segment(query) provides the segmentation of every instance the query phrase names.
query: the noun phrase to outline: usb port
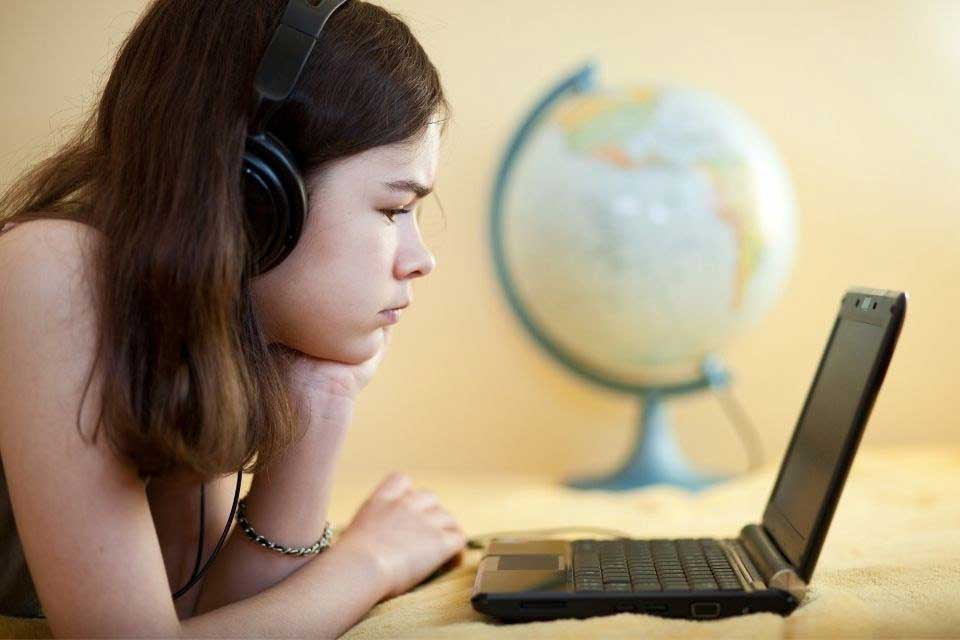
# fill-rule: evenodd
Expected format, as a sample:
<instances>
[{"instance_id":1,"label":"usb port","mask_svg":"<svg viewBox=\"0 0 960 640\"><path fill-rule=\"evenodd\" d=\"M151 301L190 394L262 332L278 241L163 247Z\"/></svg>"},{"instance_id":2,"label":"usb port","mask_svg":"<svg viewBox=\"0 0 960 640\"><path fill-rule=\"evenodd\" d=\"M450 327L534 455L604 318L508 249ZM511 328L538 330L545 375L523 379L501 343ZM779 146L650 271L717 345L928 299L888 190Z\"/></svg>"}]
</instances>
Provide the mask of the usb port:
<instances>
[{"instance_id":1,"label":"usb port","mask_svg":"<svg viewBox=\"0 0 960 640\"><path fill-rule=\"evenodd\" d=\"M691 615L695 618L716 618L720 616L721 607L719 603L713 602L701 602L691 604Z\"/></svg>"},{"instance_id":2,"label":"usb port","mask_svg":"<svg viewBox=\"0 0 960 640\"><path fill-rule=\"evenodd\" d=\"M669 605L665 604L647 604L649 605L644 605L642 611L645 613L665 613L669 611Z\"/></svg>"},{"instance_id":3,"label":"usb port","mask_svg":"<svg viewBox=\"0 0 960 640\"><path fill-rule=\"evenodd\" d=\"M559 600L544 600L540 601L520 601L520 608L527 609L557 609L566 607L566 602Z\"/></svg>"}]
</instances>

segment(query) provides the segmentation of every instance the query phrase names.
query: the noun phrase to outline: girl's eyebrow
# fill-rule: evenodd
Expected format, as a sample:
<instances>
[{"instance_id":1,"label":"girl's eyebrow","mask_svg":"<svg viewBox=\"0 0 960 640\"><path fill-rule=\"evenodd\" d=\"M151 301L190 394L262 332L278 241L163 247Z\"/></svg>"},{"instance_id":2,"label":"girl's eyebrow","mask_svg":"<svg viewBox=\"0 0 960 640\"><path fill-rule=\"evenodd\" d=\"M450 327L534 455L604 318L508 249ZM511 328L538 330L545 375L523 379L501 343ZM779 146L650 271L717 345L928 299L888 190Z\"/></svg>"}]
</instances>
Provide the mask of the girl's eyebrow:
<instances>
[{"instance_id":1,"label":"girl's eyebrow","mask_svg":"<svg viewBox=\"0 0 960 640\"><path fill-rule=\"evenodd\" d=\"M414 193L419 199L423 199L432 192L433 188L425 186L413 180L407 179L384 183L384 185L393 191L397 191L409 193Z\"/></svg>"}]
</instances>

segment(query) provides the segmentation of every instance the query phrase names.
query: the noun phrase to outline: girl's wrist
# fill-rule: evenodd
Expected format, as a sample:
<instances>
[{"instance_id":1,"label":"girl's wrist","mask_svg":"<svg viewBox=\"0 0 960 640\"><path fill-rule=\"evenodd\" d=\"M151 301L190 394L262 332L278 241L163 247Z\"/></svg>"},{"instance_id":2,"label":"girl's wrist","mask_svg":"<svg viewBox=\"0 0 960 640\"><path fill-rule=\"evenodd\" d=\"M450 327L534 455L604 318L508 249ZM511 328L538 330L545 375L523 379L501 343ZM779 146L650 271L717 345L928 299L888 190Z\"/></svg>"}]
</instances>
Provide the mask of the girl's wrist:
<instances>
[{"instance_id":1,"label":"girl's wrist","mask_svg":"<svg viewBox=\"0 0 960 640\"><path fill-rule=\"evenodd\" d=\"M335 538L328 552L338 550L353 557L359 569L375 588L378 598L378 602L391 596L393 589L392 576L383 557L371 546L355 536L349 534L350 529L346 529Z\"/></svg>"},{"instance_id":2,"label":"girl's wrist","mask_svg":"<svg viewBox=\"0 0 960 640\"><path fill-rule=\"evenodd\" d=\"M326 387L322 387L298 394L290 397L295 417L299 424L303 433L307 434L318 430L327 431L338 428L346 428L352 420L355 401L353 397L334 392Z\"/></svg>"},{"instance_id":3,"label":"girl's wrist","mask_svg":"<svg viewBox=\"0 0 960 640\"><path fill-rule=\"evenodd\" d=\"M314 396L305 400L296 410L296 418L299 423L299 437L275 459L269 462L253 476L247 500L253 514L259 514L257 519L251 515L251 522L269 538L274 535L279 541L297 539L286 544L294 546L305 546L299 538L321 535L331 487L331 476L353 415L353 402L343 398Z\"/></svg>"}]
</instances>

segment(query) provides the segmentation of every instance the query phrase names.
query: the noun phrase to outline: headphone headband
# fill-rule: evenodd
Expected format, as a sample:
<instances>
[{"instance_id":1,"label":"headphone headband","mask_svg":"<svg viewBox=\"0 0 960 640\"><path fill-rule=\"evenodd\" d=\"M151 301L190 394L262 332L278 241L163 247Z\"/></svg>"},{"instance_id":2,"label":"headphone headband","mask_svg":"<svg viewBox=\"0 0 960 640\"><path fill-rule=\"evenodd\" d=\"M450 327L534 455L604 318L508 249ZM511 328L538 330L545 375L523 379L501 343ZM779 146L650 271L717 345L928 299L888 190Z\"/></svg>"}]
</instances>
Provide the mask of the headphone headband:
<instances>
[{"instance_id":1,"label":"headphone headband","mask_svg":"<svg viewBox=\"0 0 960 640\"><path fill-rule=\"evenodd\" d=\"M263 274L281 262L294 248L302 231L308 207L306 186L295 157L282 141L266 131L266 125L277 110L291 95L329 17L349 0L322 0L317 4L307 0L289 0L280 22L259 64L254 81L255 104L254 115L248 127L241 176L244 201L245 228L250 242L253 275Z\"/></svg>"},{"instance_id":2,"label":"headphone headband","mask_svg":"<svg viewBox=\"0 0 960 640\"><path fill-rule=\"evenodd\" d=\"M250 134L255 135L264 128L272 115L291 94L329 17L349 0L321 0L317 6L306 0L289 0L279 25L259 65L254 82L257 108Z\"/></svg>"}]
</instances>

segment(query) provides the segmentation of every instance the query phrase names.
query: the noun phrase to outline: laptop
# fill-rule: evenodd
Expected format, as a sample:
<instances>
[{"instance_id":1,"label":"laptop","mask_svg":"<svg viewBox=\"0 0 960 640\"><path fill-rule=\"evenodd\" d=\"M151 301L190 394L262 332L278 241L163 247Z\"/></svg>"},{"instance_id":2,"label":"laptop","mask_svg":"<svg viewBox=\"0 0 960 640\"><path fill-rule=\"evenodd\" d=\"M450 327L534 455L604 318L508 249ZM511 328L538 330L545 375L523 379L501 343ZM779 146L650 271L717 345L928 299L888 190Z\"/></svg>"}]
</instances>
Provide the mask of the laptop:
<instances>
[{"instance_id":1,"label":"laptop","mask_svg":"<svg viewBox=\"0 0 960 640\"><path fill-rule=\"evenodd\" d=\"M861 436L886 373L906 313L907 295L903 292L856 287L843 295L838 313L760 522L746 524L735 538L525 540L492 540L479 565L470 601L477 611L506 621L589 617L627 611L690 619L718 618L758 612L790 613L799 605L809 584Z\"/></svg>"}]
</instances>

